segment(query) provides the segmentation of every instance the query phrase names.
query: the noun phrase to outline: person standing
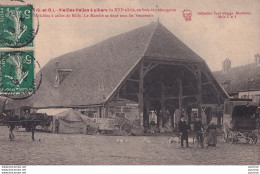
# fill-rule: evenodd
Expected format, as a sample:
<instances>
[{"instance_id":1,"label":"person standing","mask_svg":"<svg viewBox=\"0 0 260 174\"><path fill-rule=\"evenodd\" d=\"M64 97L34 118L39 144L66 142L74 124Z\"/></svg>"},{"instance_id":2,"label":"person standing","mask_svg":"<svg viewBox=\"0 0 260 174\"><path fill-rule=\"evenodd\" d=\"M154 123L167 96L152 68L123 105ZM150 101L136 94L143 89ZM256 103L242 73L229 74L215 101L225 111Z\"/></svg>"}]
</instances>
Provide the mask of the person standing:
<instances>
[{"instance_id":1,"label":"person standing","mask_svg":"<svg viewBox=\"0 0 260 174\"><path fill-rule=\"evenodd\" d=\"M185 139L186 143L186 147L189 147L188 138L188 134L191 128L190 127L186 121L185 120L184 115L182 115L181 118L180 122L178 124L179 131L181 132L181 147L184 147L183 142Z\"/></svg>"},{"instance_id":2,"label":"person standing","mask_svg":"<svg viewBox=\"0 0 260 174\"><path fill-rule=\"evenodd\" d=\"M194 123L194 131L196 134L196 139L199 141L197 142L201 145L202 149L204 145L203 146L203 141L204 139L203 134L204 128L202 122L199 117L196 117L196 121Z\"/></svg>"},{"instance_id":3,"label":"person standing","mask_svg":"<svg viewBox=\"0 0 260 174\"><path fill-rule=\"evenodd\" d=\"M217 141L217 129L213 121L211 121L211 122L207 129L208 135L208 146L211 146L216 147Z\"/></svg>"},{"instance_id":4,"label":"person standing","mask_svg":"<svg viewBox=\"0 0 260 174\"><path fill-rule=\"evenodd\" d=\"M150 125L151 133L154 134L155 133L155 129L156 125L154 120L153 119L150 123Z\"/></svg>"}]
</instances>

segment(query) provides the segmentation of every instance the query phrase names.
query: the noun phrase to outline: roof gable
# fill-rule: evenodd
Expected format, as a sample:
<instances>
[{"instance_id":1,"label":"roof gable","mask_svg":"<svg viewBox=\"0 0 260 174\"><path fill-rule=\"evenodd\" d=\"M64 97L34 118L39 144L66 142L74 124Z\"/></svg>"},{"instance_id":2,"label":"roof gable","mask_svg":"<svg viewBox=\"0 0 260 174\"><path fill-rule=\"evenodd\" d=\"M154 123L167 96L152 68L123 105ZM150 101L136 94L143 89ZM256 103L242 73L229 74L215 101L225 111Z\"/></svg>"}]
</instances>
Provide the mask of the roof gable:
<instances>
[{"instance_id":1,"label":"roof gable","mask_svg":"<svg viewBox=\"0 0 260 174\"><path fill-rule=\"evenodd\" d=\"M143 57L154 57L174 60L191 61L205 61L201 58L170 32L160 23L153 23L122 34L110 38L104 41L89 47L63 55L51 60L44 66L40 72L43 76L42 84L33 96L29 98L29 105L35 107L64 107L83 106L103 103L114 93L116 88L120 85L127 75L136 67ZM71 71L62 81L58 87L54 88L55 80L55 73L57 69L71 69ZM59 66L55 67L58 60Z\"/></svg>"},{"instance_id":2,"label":"roof gable","mask_svg":"<svg viewBox=\"0 0 260 174\"><path fill-rule=\"evenodd\" d=\"M196 62L197 61L205 61L201 58L186 45L179 39L167 29L160 23L158 23L145 54L145 56L155 58L160 58L173 60L190 61Z\"/></svg>"},{"instance_id":3,"label":"roof gable","mask_svg":"<svg viewBox=\"0 0 260 174\"><path fill-rule=\"evenodd\" d=\"M100 104L104 102L104 98L107 98L121 81L141 59L144 55L153 33L158 23L153 23L151 24L108 39L95 45L70 53L64 55L51 60L42 68L41 72L43 75L43 81L40 88L30 100L34 107L51 106L70 106L83 105ZM54 88L56 63L58 61L60 62L58 68L65 69L72 69L71 73L61 83L58 88Z\"/></svg>"}]
</instances>

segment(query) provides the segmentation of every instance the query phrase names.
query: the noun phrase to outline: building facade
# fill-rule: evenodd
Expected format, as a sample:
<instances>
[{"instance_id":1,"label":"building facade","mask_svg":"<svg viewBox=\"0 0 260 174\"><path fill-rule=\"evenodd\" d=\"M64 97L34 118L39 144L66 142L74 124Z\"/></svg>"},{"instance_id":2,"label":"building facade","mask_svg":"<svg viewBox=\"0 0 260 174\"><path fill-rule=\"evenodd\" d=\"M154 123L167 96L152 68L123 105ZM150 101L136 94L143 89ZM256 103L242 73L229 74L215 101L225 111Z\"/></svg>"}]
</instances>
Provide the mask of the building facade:
<instances>
[{"instance_id":1,"label":"building facade","mask_svg":"<svg viewBox=\"0 0 260 174\"><path fill-rule=\"evenodd\" d=\"M148 116L152 112L157 114L157 123L161 130L165 126L166 122L173 122L173 115L177 109L184 111L190 119L192 108L198 108L198 116L201 116L202 110L209 110L204 113L210 113L210 110L221 106L228 95L221 87L208 67L205 61L168 30L161 23L156 22L119 35L108 39L95 45L70 53L64 55L51 60L42 68L38 74L38 79L41 74L43 79L40 87L32 97L22 101L16 105L23 109L29 109L35 111L39 109L56 108L73 108L90 117L103 118L112 118L121 117L131 121L134 124L144 127L148 126L151 121Z\"/></svg>"},{"instance_id":2,"label":"building facade","mask_svg":"<svg viewBox=\"0 0 260 174\"><path fill-rule=\"evenodd\" d=\"M242 66L236 67L231 67L231 62L228 58L223 62L222 69L221 71L212 72L216 78L221 85L231 97L235 98L246 99L252 99L253 102L256 102L260 104L260 56L258 52L255 56L255 62L253 63Z\"/></svg>"}]
</instances>

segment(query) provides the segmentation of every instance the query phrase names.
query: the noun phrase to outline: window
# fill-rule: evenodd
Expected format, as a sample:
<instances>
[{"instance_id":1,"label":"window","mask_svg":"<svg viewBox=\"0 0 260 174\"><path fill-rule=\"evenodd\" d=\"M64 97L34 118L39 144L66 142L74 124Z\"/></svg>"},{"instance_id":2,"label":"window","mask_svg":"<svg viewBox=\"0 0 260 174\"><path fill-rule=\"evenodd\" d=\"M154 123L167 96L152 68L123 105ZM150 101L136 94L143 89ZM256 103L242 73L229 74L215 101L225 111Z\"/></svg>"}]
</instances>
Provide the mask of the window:
<instances>
[{"instance_id":1,"label":"window","mask_svg":"<svg viewBox=\"0 0 260 174\"><path fill-rule=\"evenodd\" d=\"M72 70L73 69L57 69L56 71L55 80L54 87L58 87L68 75L69 75Z\"/></svg>"}]
</instances>

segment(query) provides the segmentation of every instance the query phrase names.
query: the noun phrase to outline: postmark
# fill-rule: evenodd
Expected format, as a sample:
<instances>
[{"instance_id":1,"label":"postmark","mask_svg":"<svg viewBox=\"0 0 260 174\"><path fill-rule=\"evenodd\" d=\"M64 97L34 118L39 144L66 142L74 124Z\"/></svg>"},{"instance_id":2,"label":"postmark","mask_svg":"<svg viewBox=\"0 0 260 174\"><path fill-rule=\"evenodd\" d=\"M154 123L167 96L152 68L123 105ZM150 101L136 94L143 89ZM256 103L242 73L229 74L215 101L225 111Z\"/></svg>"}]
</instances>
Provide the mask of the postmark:
<instances>
[{"instance_id":1,"label":"postmark","mask_svg":"<svg viewBox=\"0 0 260 174\"><path fill-rule=\"evenodd\" d=\"M34 51L30 50L31 51L14 51L10 52L4 51L6 52L0 52L1 57L0 62L1 62L0 71L0 93L3 94L16 94L33 93L35 88L34 77L34 61L35 63L34 56Z\"/></svg>"},{"instance_id":2,"label":"postmark","mask_svg":"<svg viewBox=\"0 0 260 174\"><path fill-rule=\"evenodd\" d=\"M33 41L36 33L34 29L33 12L33 7L30 5L17 5L13 6L0 6L0 47L9 47L13 48L26 47L32 47L33 45Z\"/></svg>"}]
</instances>

